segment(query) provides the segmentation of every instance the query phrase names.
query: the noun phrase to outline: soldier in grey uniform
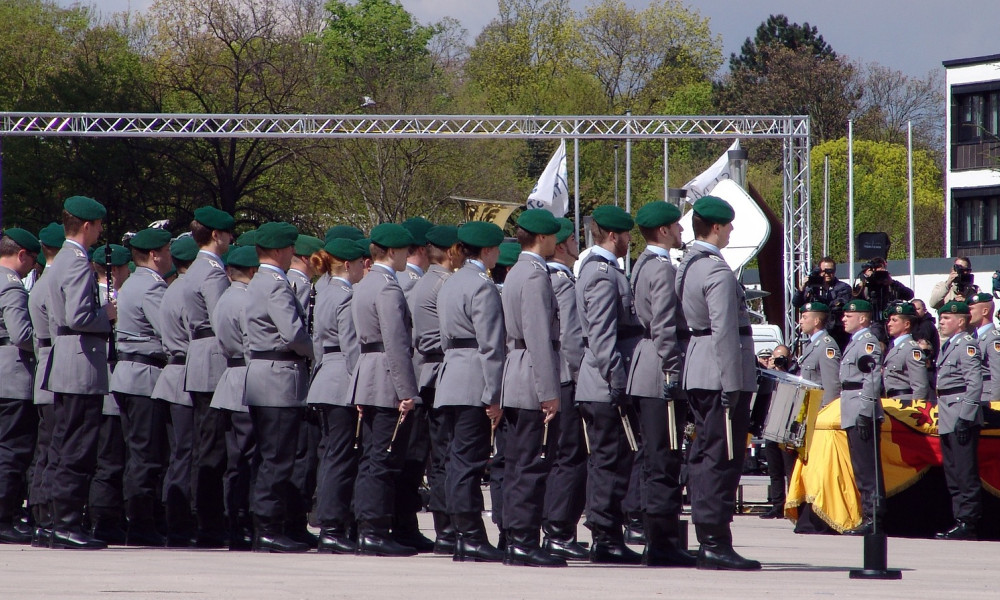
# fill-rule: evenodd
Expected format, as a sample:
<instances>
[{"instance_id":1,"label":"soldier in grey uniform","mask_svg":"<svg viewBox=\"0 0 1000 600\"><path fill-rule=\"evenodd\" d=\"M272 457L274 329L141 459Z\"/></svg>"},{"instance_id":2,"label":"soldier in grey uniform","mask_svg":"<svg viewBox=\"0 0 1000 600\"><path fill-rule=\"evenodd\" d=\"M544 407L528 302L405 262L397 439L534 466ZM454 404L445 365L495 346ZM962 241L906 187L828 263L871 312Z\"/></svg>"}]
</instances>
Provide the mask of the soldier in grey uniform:
<instances>
[{"instance_id":1,"label":"soldier in grey uniform","mask_svg":"<svg viewBox=\"0 0 1000 600\"><path fill-rule=\"evenodd\" d=\"M692 506L692 517L700 545L697 567L708 569L754 570L760 568L760 562L743 558L733 550L730 525L735 509L736 492L739 482L749 424L749 403L752 392L756 390L756 360L744 291L720 252L728 245L733 226L734 211L727 202L712 196L704 196L693 205L692 228L696 238L677 270L676 288L683 318L690 329L690 340L686 350L682 378L695 426L695 439L689 450L688 490Z\"/></svg>"},{"instance_id":2,"label":"soldier in grey uniform","mask_svg":"<svg viewBox=\"0 0 1000 600\"><path fill-rule=\"evenodd\" d=\"M164 351L167 355L167 363L157 379L151 398L169 403L169 423L168 435L170 455L162 487L162 497L167 525L167 545L174 547L185 547L191 545L195 534L192 507L193 450L195 435L193 428L193 405L190 394L184 390L185 365L190 341L184 310L184 286L187 270L198 255L198 244L188 235L171 242L170 251L178 276L168 287L161 300L161 311L159 319L159 331Z\"/></svg>"},{"instance_id":3,"label":"soldier in grey uniform","mask_svg":"<svg viewBox=\"0 0 1000 600\"><path fill-rule=\"evenodd\" d=\"M985 409L993 401L1000 401L1000 331L993 322L995 307L994 299L990 294L981 292L974 295L967 300L970 311L970 322L972 329L972 335L976 338L982 359L982 373L983 389L981 401Z\"/></svg>"},{"instance_id":4,"label":"soldier in grey uniform","mask_svg":"<svg viewBox=\"0 0 1000 600\"><path fill-rule=\"evenodd\" d=\"M678 208L667 202L652 202L639 209L635 219L646 242L646 248L633 266L631 281L637 315L643 328L643 338L635 350L629 375L627 392L635 400L642 441L642 490L646 543L642 558L646 566L695 566L696 559L682 545L679 516L683 505L680 475L683 458L681 447L687 409L679 383L684 358L678 336L678 318L675 268L670 259L669 250L680 248L682 228L678 222L681 215ZM674 412L674 430L670 430L669 410ZM671 438L676 448L671 450Z\"/></svg>"},{"instance_id":5,"label":"soldier in grey uniform","mask_svg":"<svg viewBox=\"0 0 1000 600\"><path fill-rule=\"evenodd\" d=\"M619 207L601 206L593 212L592 228L595 244L581 266L576 287L577 301L586 347L575 397L587 428L591 451L588 467L587 515L586 526L594 532L589 559L596 563L640 564L641 556L625 546L623 534L624 516L622 504L629 482L634 456L627 445L624 421L633 415L627 384L632 355L643 335L643 328L636 314L632 292L628 280L616 262L628 253L634 220Z\"/></svg>"},{"instance_id":6,"label":"soldier in grey uniform","mask_svg":"<svg viewBox=\"0 0 1000 600\"><path fill-rule=\"evenodd\" d=\"M45 368L52 346L53 333L47 307L51 277L41 277L51 271L43 270L29 294L28 307L35 335L36 361L33 395L38 414L37 440L31 471L29 501L35 523L32 545L38 547L48 547L51 542L52 524L50 488L51 471L47 460L52 438L54 415L53 416L54 395L41 387ZM42 247L43 256L39 258L49 266L65 241L65 234L62 224L51 223L40 230L38 237Z\"/></svg>"},{"instance_id":7,"label":"soldier in grey uniform","mask_svg":"<svg viewBox=\"0 0 1000 600\"><path fill-rule=\"evenodd\" d=\"M418 391L412 360L412 327L411 316L395 274L405 268L407 250L413 243L413 237L400 225L385 222L372 229L370 246L374 263L370 271L355 288L351 308L361 354L350 384L351 401L361 410L362 430L362 452L354 493L355 515L359 525L358 554L384 556L406 556L416 554L416 549L395 542L390 533L396 496L395 487L404 463L410 425L407 414L413 407Z\"/></svg>"},{"instance_id":8,"label":"soldier in grey uniform","mask_svg":"<svg viewBox=\"0 0 1000 600\"><path fill-rule=\"evenodd\" d=\"M883 517L884 507L881 500L885 497L883 472L875 467L878 459L875 445L883 416L880 373L876 366L882 363L882 351L879 341L870 329L872 305L865 300L855 299L845 305L842 320L850 339L844 350L840 370L841 388L841 427L846 431L851 460L856 483L861 496L862 521L859 526L846 532L851 535L866 535L875 529L875 520ZM880 500L876 509L873 502L876 498Z\"/></svg>"},{"instance_id":9,"label":"soldier in grey uniform","mask_svg":"<svg viewBox=\"0 0 1000 600\"><path fill-rule=\"evenodd\" d=\"M254 550L261 552L306 552L310 546L284 534L289 499L303 491L294 489L293 477L297 443L305 406L309 375L307 363L313 359L312 341L307 331L306 319L285 274L290 265L298 232L294 226L281 222L269 222L257 229L255 240L260 267L247 287L246 328L249 357L247 368L245 397L256 437L260 464L251 494L250 506L255 520Z\"/></svg>"},{"instance_id":10,"label":"soldier in grey uniform","mask_svg":"<svg viewBox=\"0 0 1000 600\"><path fill-rule=\"evenodd\" d=\"M232 283L219 299L211 317L214 331L226 357L227 366L213 395L211 407L222 411L228 421L226 429L227 464L224 487L226 512L229 524L229 550L243 551L252 549L253 533L250 513L249 496L252 478L258 467L257 443L248 409L244 403L247 367L247 356L249 352L246 317L246 309L251 300L246 287L258 270L259 264L255 245L232 248L227 257L227 271Z\"/></svg>"},{"instance_id":11,"label":"soldier in grey uniform","mask_svg":"<svg viewBox=\"0 0 1000 600\"><path fill-rule=\"evenodd\" d=\"M829 306L820 302L809 302L801 307L799 323L802 334L807 339L802 342L801 353L796 368L789 371L823 387L822 406L825 406L841 395L841 384L839 375L841 356L841 351L835 339L827 333L826 324L831 315Z\"/></svg>"},{"instance_id":12,"label":"soldier in grey uniform","mask_svg":"<svg viewBox=\"0 0 1000 600\"><path fill-rule=\"evenodd\" d=\"M400 286L406 296L427 271L430 265L428 253L426 233L435 225L423 217L413 217L400 223L410 234L415 242L409 247L405 268L398 277L400 281Z\"/></svg>"},{"instance_id":13,"label":"soldier in grey uniform","mask_svg":"<svg viewBox=\"0 0 1000 600\"><path fill-rule=\"evenodd\" d=\"M352 404L348 385L360 354L351 311L353 286L361 280L363 271L362 249L354 242L343 238L334 238L324 245L324 250L312 258L315 271L330 281L317 292L315 310L315 340L322 353L306 399L309 406L319 410L322 436L317 481L316 518L321 529L318 544L319 553L352 554L357 543L348 534L353 521L352 504L358 461L356 430L358 411Z\"/></svg>"},{"instance_id":14,"label":"soldier in grey uniform","mask_svg":"<svg viewBox=\"0 0 1000 600\"><path fill-rule=\"evenodd\" d=\"M210 407L212 396L226 366L225 358L211 325L210 316L218 299L230 285L221 256L230 248L234 219L227 213L211 206L204 206L195 210L191 225L192 237L199 247L198 256L189 268L182 283L184 314L190 340L185 367L184 390L190 393L194 409L194 442L192 491L198 524L197 545L201 547L220 547L225 544L226 526L225 522L223 482L227 459L223 415Z\"/></svg>"},{"instance_id":15,"label":"soldier in grey uniform","mask_svg":"<svg viewBox=\"0 0 1000 600\"><path fill-rule=\"evenodd\" d=\"M952 510L955 525L947 531L937 534L937 539L977 539L977 524L982 515L981 484L978 465L978 443L983 422L982 395L982 357L976 340L969 332L969 308L965 302L949 301L938 310L939 320L938 327L943 341L937 363L938 428L945 477L952 500Z\"/></svg>"},{"instance_id":16,"label":"soldier in grey uniform","mask_svg":"<svg viewBox=\"0 0 1000 600\"><path fill-rule=\"evenodd\" d=\"M428 423L430 447L430 458L427 475L430 492L428 505L433 517L436 536L434 547L434 554L453 555L457 538L446 503L445 466L451 440L452 430L447 412L435 407L437 376L444 358L441 342L438 312L438 298L441 287L451 275L458 260L457 237L458 228L451 225L438 225L426 231L429 267L426 273L406 295L413 322L414 368L421 400L428 409Z\"/></svg>"},{"instance_id":17,"label":"soldier in grey uniform","mask_svg":"<svg viewBox=\"0 0 1000 600\"><path fill-rule=\"evenodd\" d=\"M42 387L54 393L54 412L55 424L49 458L52 468L51 490L53 521L52 548L103 549L105 544L82 531L83 512L91 478L95 470L103 397L108 391L107 353L111 322L118 315L114 301L102 308L98 297L98 288L86 249L96 242L103 231L102 221L106 214L104 206L90 198L75 195L64 202L63 220L66 236L65 245L53 261L48 276L53 278L49 292L48 308L55 337L52 351L45 369Z\"/></svg>"},{"instance_id":18,"label":"soldier in grey uniform","mask_svg":"<svg viewBox=\"0 0 1000 600\"><path fill-rule=\"evenodd\" d=\"M548 476L554 457L544 444L546 428L552 441L558 439L559 424L556 418L559 410L560 386L559 336L560 326L558 307L546 262L554 253L560 223L545 209L524 210L517 220L517 237L522 249L518 261L507 274L501 299L507 335L507 355L503 373L501 400L506 428L504 443L504 470L502 510L502 523L507 532L504 563L510 565L549 566L566 566L564 558L551 555L540 547L540 531Z\"/></svg>"},{"instance_id":19,"label":"soldier in grey uniform","mask_svg":"<svg viewBox=\"0 0 1000 600\"><path fill-rule=\"evenodd\" d=\"M112 374L110 388L120 409L122 430L127 447L127 459L123 481L128 523L126 544L140 546L164 546L167 540L157 531L154 516L159 513L157 493L161 486L166 467L167 428L169 404L151 397L157 380L167 361L159 331L162 298L167 288L163 275L174 267L169 251L170 233L162 229L145 229L131 239L132 255L136 264L136 272L123 285L118 293L119 318L116 326L118 361Z\"/></svg>"},{"instance_id":20,"label":"soldier in grey uniform","mask_svg":"<svg viewBox=\"0 0 1000 600\"><path fill-rule=\"evenodd\" d=\"M917 317L915 309L911 303L898 303L887 308L886 329L892 345L886 351L882 367L884 396L904 401L919 400L924 401L931 398L928 377L927 360L921 348L912 338L912 330L914 321Z\"/></svg>"},{"instance_id":21,"label":"soldier in grey uniform","mask_svg":"<svg viewBox=\"0 0 1000 600\"><path fill-rule=\"evenodd\" d=\"M487 272L495 266L504 232L494 223L471 221L458 228L459 249L465 258L463 266L442 285L438 299L441 344L445 355L438 375L435 409L446 412L446 421L451 430L451 441L445 467L447 509L458 535L454 556L455 561L502 562L504 554L489 543L482 516L484 502L480 486L489 456L491 425L501 418L500 397L506 343L500 294Z\"/></svg>"},{"instance_id":22,"label":"soldier in grey uniform","mask_svg":"<svg viewBox=\"0 0 1000 600\"><path fill-rule=\"evenodd\" d=\"M553 455L553 465L547 482L542 527L544 535L543 548L551 554L570 560L587 560L590 552L577 541L577 526L585 508L587 472L587 451L583 436L583 420L574 400L576 383L584 354L583 333L576 304L575 279L572 268L579 255L574 223L566 218L559 218L560 229L557 234L554 255L547 261L553 290L557 300L560 325L560 409L556 418L559 422L559 437L548 446Z\"/></svg>"},{"instance_id":23,"label":"soldier in grey uniform","mask_svg":"<svg viewBox=\"0 0 1000 600\"><path fill-rule=\"evenodd\" d=\"M38 416L32 404L35 363L33 340L34 331L28 308L28 293L21 281L34 267L41 247L36 237L25 229L9 228L4 230L0 242L0 382L0 501L0 543L27 544L31 542L31 532L15 529L15 521L20 519L20 511L27 489L27 476L36 440Z\"/></svg>"}]
</instances>

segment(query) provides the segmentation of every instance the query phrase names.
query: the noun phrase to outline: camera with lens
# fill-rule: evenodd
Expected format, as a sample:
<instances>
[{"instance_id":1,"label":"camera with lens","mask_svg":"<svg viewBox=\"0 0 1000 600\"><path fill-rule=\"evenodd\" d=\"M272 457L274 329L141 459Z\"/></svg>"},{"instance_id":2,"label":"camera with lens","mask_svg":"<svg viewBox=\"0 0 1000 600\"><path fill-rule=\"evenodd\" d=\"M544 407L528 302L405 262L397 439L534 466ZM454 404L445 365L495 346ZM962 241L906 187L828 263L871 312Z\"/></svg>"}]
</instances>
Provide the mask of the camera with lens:
<instances>
[{"instance_id":1,"label":"camera with lens","mask_svg":"<svg viewBox=\"0 0 1000 600\"><path fill-rule=\"evenodd\" d=\"M773 357L773 364L775 368L784 370L788 368L788 362L789 358L786 356L779 356L777 357Z\"/></svg>"},{"instance_id":2,"label":"camera with lens","mask_svg":"<svg viewBox=\"0 0 1000 600\"><path fill-rule=\"evenodd\" d=\"M822 286L825 282L823 278L821 269L817 266L812 269L809 273L807 278L806 285L809 287L818 287Z\"/></svg>"},{"instance_id":3,"label":"camera with lens","mask_svg":"<svg viewBox=\"0 0 1000 600\"><path fill-rule=\"evenodd\" d=\"M957 265L953 265L953 270L957 275L953 284L957 290L963 290L971 288L974 284L974 277L971 268L962 267L956 264Z\"/></svg>"}]
</instances>

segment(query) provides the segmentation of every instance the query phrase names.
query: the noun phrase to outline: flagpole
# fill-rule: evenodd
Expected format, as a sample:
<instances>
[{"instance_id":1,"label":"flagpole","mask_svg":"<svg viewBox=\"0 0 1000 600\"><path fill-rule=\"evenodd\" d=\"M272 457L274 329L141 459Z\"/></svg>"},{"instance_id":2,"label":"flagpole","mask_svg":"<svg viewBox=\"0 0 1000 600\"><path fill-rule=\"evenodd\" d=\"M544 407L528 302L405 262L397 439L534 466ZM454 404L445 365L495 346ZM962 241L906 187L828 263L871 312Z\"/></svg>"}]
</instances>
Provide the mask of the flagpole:
<instances>
[{"instance_id":1,"label":"flagpole","mask_svg":"<svg viewBox=\"0 0 1000 600\"><path fill-rule=\"evenodd\" d=\"M854 198L853 165L853 121L849 119L848 124L848 243L849 247L848 258L848 280L852 286L854 282L854 261L855 257L854 230Z\"/></svg>"},{"instance_id":2,"label":"flagpole","mask_svg":"<svg viewBox=\"0 0 1000 600\"><path fill-rule=\"evenodd\" d=\"M829 256L829 155L824 155L824 197L823 220L824 225L823 242L823 257Z\"/></svg>"},{"instance_id":3,"label":"flagpole","mask_svg":"<svg viewBox=\"0 0 1000 600\"><path fill-rule=\"evenodd\" d=\"M911 290L915 288L915 257L914 226L914 197L913 174L912 124L912 121L908 121L908 226L909 259L910 285Z\"/></svg>"},{"instance_id":4,"label":"flagpole","mask_svg":"<svg viewBox=\"0 0 1000 600\"><path fill-rule=\"evenodd\" d=\"M669 149L668 145L669 141L667 138L664 138L663 145L664 154L663 165L663 169L664 175L663 179L664 201L669 201L669 184L668 180L669 168Z\"/></svg>"},{"instance_id":5,"label":"flagpole","mask_svg":"<svg viewBox=\"0 0 1000 600\"><path fill-rule=\"evenodd\" d=\"M626 172L625 176L626 180L625 186L625 212L631 214L631 149L632 145L631 138L626 138ZM630 263L630 251L625 254L625 274L629 275L631 270ZM631 110L626 110L626 116L631 117ZM628 121L628 128L631 132L631 121Z\"/></svg>"},{"instance_id":6,"label":"flagpole","mask_svg":"<svg viewBox=\"0 0 1000 600\"><path fill-rule=\"evenodd\" d=\"M579 251L580 233L580 208L579 185L579 139L574 137L574 235ZM578 130L579 125L577 121L573 130Z\"/></svg>"}]
</instances>

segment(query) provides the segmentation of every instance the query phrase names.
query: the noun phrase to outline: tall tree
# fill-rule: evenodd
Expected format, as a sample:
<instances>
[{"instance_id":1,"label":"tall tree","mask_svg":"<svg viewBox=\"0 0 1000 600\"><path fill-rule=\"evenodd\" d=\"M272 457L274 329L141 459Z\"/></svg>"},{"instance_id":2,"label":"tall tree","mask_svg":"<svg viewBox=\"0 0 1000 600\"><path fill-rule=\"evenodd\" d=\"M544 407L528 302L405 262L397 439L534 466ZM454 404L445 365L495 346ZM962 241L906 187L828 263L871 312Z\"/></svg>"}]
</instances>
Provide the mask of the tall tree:
<instances>
[{"instance_id":1,"label":"tall tree","mask_svg":"<svg viewBox=\"0 0 1000 600\"><path fill-rule=\"evenodd\" d=\"M730 68L733 72L746 69L762 72L768 68L769 54L776 48L782 47L793 50L803 50L814 57L822 59L835 59L838 55L819 33L817 28L806 22L802 24L790 23L786 15L771 15L757 29L754 39L746 38L739 55L731 53Z\"/></svg>"},{"instance_id":2,"label":"tall tree","mask_svg":"<svg viewBox=\"0 0 1000 600\"><path fill-rule=\"evenodd\" d=\"M859 136L869 140L906 143L907 123L912 121L915 145L932 153L943 168L944 128L945 118L942 76L939 71L930 71L925 78L916 78L877 63L869 63L859 67L861 96L857 114Z\"/></svg>"}]
</instances>

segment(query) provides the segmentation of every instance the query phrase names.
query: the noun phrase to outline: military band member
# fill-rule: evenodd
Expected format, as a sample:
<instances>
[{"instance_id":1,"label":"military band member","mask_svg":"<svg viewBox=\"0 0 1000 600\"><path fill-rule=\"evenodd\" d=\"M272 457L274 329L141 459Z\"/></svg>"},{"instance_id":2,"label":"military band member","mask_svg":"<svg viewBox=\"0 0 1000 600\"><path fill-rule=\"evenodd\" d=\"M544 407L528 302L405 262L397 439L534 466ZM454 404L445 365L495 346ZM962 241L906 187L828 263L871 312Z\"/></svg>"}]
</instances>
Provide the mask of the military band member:
<instances>
[{"instance_id":1,"label":"military band member","mask_svg":"<svg viewBox=\"0 0 1000 600\"><path fill-rule=\"evenodd\" d=\"M682 313L691 335L683 366L682 385L687 394L695 426L695 439L689 450L688 489L692 507L692 517L700 545L697 566L704 569L754 570L760 568L760 562L743 558L733 550L731 527L749 423L749 403L752 391L756 390L756 359L744 291L720 252L728 245L733 228L734 211L727 202L711 195L697 199L693 207L692 224L695 240L678 268L676 288Z\"/></svg>"},{"instance_id":2,"label":"military band member","mask_svg":"<svg viewBox=\"0 0 1000 600\"><path fill-rule=\"evenodd\" d=\"M970 309L970 322L972 329L972 334L977 340L983 367L982 371L983 389L981 402L985 409L991 401L1000 401L1000 332L995 325L993 319L995 304L993 298L990 294L981 292L974 295L966 301Z\"/></svg>"},{"instance_id":3,"label":"military band member","mask_svg":"<svg viewBox=\"0 0 1000 600\"><path fill-rule=\"evenodd\" d=\"M667 202L652 202L639 209L635 219L646 242L646 248L633 266L631 281L637 315L643 328L643 338L636 347L629 375L627 392L635 400L642 443L642 475L646 545L643 554L643 564L650 566L695 566L696 559L682 545L679 517L683 505L680 475L683 459L680 442L686 420L687 408L679 385L683 356L677 333L678 327L677 295L675 290L676 270L670 259L669 250L681 248L680 209ZM668 409L674 412L674 431L669 430ZM671 449L670 439L675 440L676 447Z\"/></svg>"},{"instance_id":4,"label":"military band member","mask_svg":"<svg viewBox=\"0 0 1000 600\"><path fill-rule=\"evenodd\" d=\"M789 371L822 386L823 390L822 406L825 406L841 395L841 384L839 375L841 356L840 348L835 339L827 333L826 324L831 315L829 306L820 302L809 302L801 307L799 323L802 334L806 339L803 343L796 369Z\"/></svg>"},{"instance_id":5,"label":"military band member","mask_svg":"<svg viewBox=\"0 0 1000 600\"><path fill-rule=\"evenodd\" d=\"M626 387L631 358L643 331L636 314L632 292L627 279L616 262L628 253L634 221L630 215L618 207L602 206L593 211L592 228L595 244L579 269L580 275L576 286L577 302L586 347L575 397L587 428L591 451L588 467L587 527L593 531L593 542L590 551L590 562L640 564L641 557L625 545L623 534L624 516L622 502L628 487L634 457L628 446L623 420L632 412Z\"/></svg>"},{"instance_id":6,"label":"military band member","mask_svg":"<svg viewBox=\"0 0 1000 600\"><path fill-rule=\"evenodd\" d=\"M307 310L314 272L309 258L324 247L324 242L317 237L300 234L296 240L294 247L294 254L291 265L288 271L288 279L303 310Z\"/></svg>"},{"instance_id":7,"label":"military band member","mask_svg":"<svg viewBox=\"0 0 1000 600\"><path fill-rule=\"evenodd\" d=\"M585 508L587 471L587 451L583 436L583 420L574 400L575 387L584 353L582 328L576 304L575 279L572 268L579 254L573 221L559 217L560 230L557 234L554 254L548 261L551 281L558 305L560 321L560 409L556 418L559 422L559 436L549 447L553 455L553 465L547 482L542 527L544 535L543 548L551 554L570 560L587 560L590 552L577 541L577 526Z\"/></svg>"},{"instance_id":8,"label":"military band member","mask_svg":"<svg viewBox=\"0 0 1000 600\"><path fill-rule=\"evenodd\" d=\"M409 248L405 270L399 273L400 287L407 296L419 279L423 277L430 265L428 253L426 233L435 225L423 217L414 217L403 221L402 225L414 239L414 244Z\"/></svg>"},{"instance_id":9,"label":"military band member","mask_svg":"<svg viewBox=\"0 0 1000 600\"><path fill-rule=\"evenodd\" d=\"M547 424L552 441L558 439L558 423L555 419L559 410L560 384L559 340L560 330L558 307L545 260L553 255L560 226L552 214L543 209L528 209L517 220L517 237L522 249L518 261L507 274L502 295L503 315L507 333L507 355L503 373L501 403L506 423L502 517L503 526L507 531L504 563L510 565L549 566L566 566L566 561L540 548L540 533L547 477L553 460L543 443Z\"/></svg>"},{"instance_id":10,"label":"military band member","mask_svg":"<svg viewBox=\"0 0 1000 600\"><path fill-rule=\"evenodd\" d=\"M97 284L86 250L100 238L106 213L104 206L91 198L76 196L65 200L63 215L66 241L50 267L51 284L48 308L56 338L44 374L43 388L53 392L55 424L49 459L52 469L51 489L53 520L52 548L96 549L105 548L105 544L82 531L83 511L96 462L103 396L108 392L107 352L111 323L117 315L115 302L100 307Z\"/></svg>"},{"instance_id":11,"label":"military band member","mask_svg":"<svg viewBox=\"0 0 1000 600\"><path fill-rule=\"evenodd\" d=\"M302 422L309 377L307 362L313 359L312 341L307 331L306 319L286 276L293 254L298 230L286 222L269 222L257 229L255 240L260 267L247 287L248 301L245 309L249 355L246 380L245 402L249 409L257 444L260 463L251 494L251 508L255 522L254 550L260 552L306 552L310 545L290 538L284 531L288 515L288 502L291 496L303 492L293 489L293 475L299 431Z\"/></svg>"},{"instance_id":12,"label":"military band member","mask_svg":"<svg viewBox=\"0 0 1000 600\"><path fill-rule=\"evenodd\" d=\"M28 293L21 280L34 268L41 246L37 238L28 231L18 228L5 229L0 240L0 382L0 492L0 543L27 544L31 542L31 533L15 528L27 488L27 476L36 441L38 416L32 404L34 369L34 331L28 308Z\"/></svg>"},{"instance_id":13,"label":"military band member","mask_svg":"<svg viewBox=\"0 0 1000 600\"><path fill-rule=\"evenodd\" d=\"M495 266L504 232L494 223L471 221L458 228L459 250L464 257L464 265L442 284L438 300L441 345L444 350L444 361L440 369L436 386L435 409L444 411L447 425L451 431L445 478L447 509L458 537L453 557L455 561L502 562L505 555L489 543L482 516L484 502L480 486L489 457L491 425L501 418L500 397L506 341L500 295L488 273Z\"/></svg>"},{"instance_id":14,"label":"military band member","mask_svg":"<svg viewBox=\"0 0 1000 600\"><path fill-rule=\"evenodd\" d=\"M257 469L257 442L248 408L244 403L249 349L246 318L246 309L251 301L247 286L258 270L259 264L255 244L231 249L227 257L227 271L232 283L219 299L211 316L213 327L227 361L227 366L212 397L211 408L222 411L228 421L226 429L227 465L225 477L225 504L229 527L229 550L243 551L252 549L253 535L249 498L252 479Z\"/></svg>"},{"instance_id":15,"label":"military band member","mask_svg":"<svg viewBox=\"0 0 1000 600\"><path fill-rule=\"evenodd\" d=\"M440 289L460 261L456 245L458 241L458 228L450 225L437 225L426 232L429 268L406 296L413 321L414 368L421 400L428 408L428 421L430 444L430 458L427 475L430 492L428 506L433 515L436 537L434 547L434 554L454 555L457 538L448 510L446 498L445 468L452 432L446 411L437 408L435 404L437 376L444 358L444 352L441 346L440 325L437 306Z\"/></svg>"},{"instance_id":16,"label":"military band member","mask_svg":"<svg viewBox=\"0 0 1000 600\"><path fill-rule=\"evenodd\" d=\"M358 554L385 556L406 556L416 554L416 549L395 542L390 533L395 504L397 480L404 464L410 426L406 415L414 406L418 392L412 361L412 323L410 313L395 273L404 270L408 247L413 244L413 237L400 225L384 222L371 230L371 251L374 263L370 271L355 288L351 308L361 354L350 384L352 402L361 410L363 447L355 489L355 514L359 525Z\"/></svg>"},{"instance_id":17,"label":"military band member","mask_svg":"<svg viewBox=\"0 0 1000 600\"><path fill-rule=\"evenodd\" d=\"M892 341L885 354L883 365L883 387L885 397L905 401L916 400L925 401L931 398L925 356L919 345L912 338L912 327L917 314L911 303L899 303L887 308L886 330Z\"/></svg>"},{"instance_id":18,"label":"military band member","mask_svg":"<svg viewBox=\"0 0 1000 600\"><path fill-rule=\"evenodd\" d=\"M170 233L162 229L144 229L131 238L132 255L136 264L136 271L122 286L118 294L119 316L116 326L118 361L112 374L110 388L120 409L121 423L127 450L123 482L128 522L126 544L137 546L165 546L166 540L156 529L155 517L159 501L157 497L167 465L166 449L169 406L165 401L151 398L157 380L167 362L160 335L161 300L167 288L163 275L173 267L169 246L171 239Z\"/></svg>"},{"instance_id":19,"label":"military band member","mask_svg":"<svg viewBox=\"0 0 1000 600\"><path fill-rule=\"evenodd\" d=\"M875 520L883 518L884 506L880 501L877 508L872 504L875 498L884 499L884 480L881 469L876 469L876 462L879 458L875 446L883 417L883 411L880 400L881 395L880 374L876 366L882 363L882 351L879 341L870 329L872 305L865 300L856 299L846 303L842 320L850 337L843 353L840 370L841 388L841 426L846 432L855 481L860 493L862 521L859 526L846 532L851 535L866 535L874 530Z\"/></svg>"},{"instance_id":20,"label":"military band member","mask_svg":"<svg viewBox=\"0 0 1000 600\"><path fill-rule=\"evenodd\" d=\"M978 523L982 515L981 484L978 465L978 443L983 422L982 397L982 358L975 338L969 334L969 308L965 302L952 301L944 304L939 310L939 329L942 341L941 351L937 363L938 432L940 437L943 466L948 490L952 498L952 513L956 523L947 531L937 534L937 539L976 539Z\"/></svg>"}]
</instances>

